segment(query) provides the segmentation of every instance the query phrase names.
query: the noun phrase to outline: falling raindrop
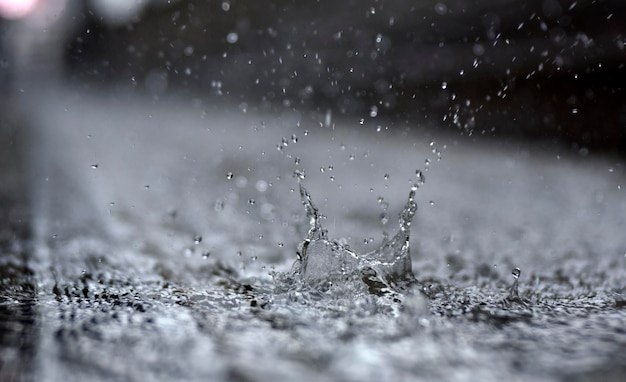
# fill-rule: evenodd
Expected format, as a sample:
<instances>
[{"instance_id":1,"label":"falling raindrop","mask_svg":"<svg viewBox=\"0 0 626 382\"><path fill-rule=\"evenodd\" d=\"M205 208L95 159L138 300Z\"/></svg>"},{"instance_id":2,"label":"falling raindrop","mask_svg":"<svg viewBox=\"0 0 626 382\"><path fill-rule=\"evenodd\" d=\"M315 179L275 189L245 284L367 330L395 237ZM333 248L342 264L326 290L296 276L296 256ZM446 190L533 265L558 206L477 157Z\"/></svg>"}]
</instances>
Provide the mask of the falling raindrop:
<instances>
[{"instance_id":1,"label":"falling raindrop","mask_svg":"<svg viewBox=\"0 0 626 382\"><path fill-rule=\"evenodd\" d=\"M423 173L420 169L417 169L416 172L417 181L417 185L418 187L423 185L425 182L425 177Z\"/></svg>"},{"instance_id":2,"label":"falling raindrop","mask_svg":"<svg viewBox=\"0 0 626 382\"><path fill-rule=\"evenodd\" d=\"M294 171L294 174L293 174L296 179L303 180L305 179L306 175L304 170L298 170Z\"/></svg>"},{"instance_id":3,"label":"falling raindrop","mask_svg":"<svg viewBox=\"0 0 626 382\"><path fill-rule=\"evenodd\" d=\"M386 225L388 223L389 219L389 215L385 212L384 212L380 214L380 220L383 225Z\"/></svg>"},{"instance_id":4,"label":"falling raindrop","mask_svg":"<svg viewBox=\"0 0 626 382\"><path fill-rule=\"evenodd\" d=\"M222 211L224 208L224 203L223 201L218 199L218 200L215 201L214 208L215 211Z\"/></svg>"},{"instance_id":5,"label":"falling raindrop","mask_svg":"<svg viewBox=\"0 0 626 382\"><path fill-rule=\"evenodd\" d=\"M378 114L378 107L374 105L370 107L369 115L371 118L375 118Z\"/></svg>"},{"instance_id":6,"label":"falling raindrop","mask_svg":"<svg viewBox=\"0 0 626 382\"><path fill-rule=\"evenodd\" d=\"M227 42L231 44L235 44L238 40L239 37L237 33L236 32L232 32L228 34L226 38Z\"/></svg>"},{"instance_id":7,"label":"falling raindrop","mask_svg":"<svg viewBox=\"0 0 626 382\"><path fill-rule=\"evenodd\" d=\"M521 269L516 267L517 268L513 269L512 273L513 277L517 280L520 277L521 273Z\"/></svg>"}]
</instances>

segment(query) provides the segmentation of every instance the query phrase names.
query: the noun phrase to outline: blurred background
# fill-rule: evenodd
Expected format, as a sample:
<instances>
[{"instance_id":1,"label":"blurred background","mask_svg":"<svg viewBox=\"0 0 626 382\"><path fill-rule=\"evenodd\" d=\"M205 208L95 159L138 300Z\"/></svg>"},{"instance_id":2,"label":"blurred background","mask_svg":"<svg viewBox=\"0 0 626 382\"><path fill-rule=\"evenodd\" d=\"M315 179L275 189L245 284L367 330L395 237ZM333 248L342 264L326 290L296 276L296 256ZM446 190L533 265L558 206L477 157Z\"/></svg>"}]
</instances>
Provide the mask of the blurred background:
<instances>
[{"instance_id":1,"label":"blurred background","mask_svg":"<svg viewBox=\"0 0 626 382\"><path fill-rule=\"evenodd\" d=\"M5 110L19 89L55 83L153 97L185 97L196 102L211 102L217 98L232 101L242 109L256 107L271 110L294 108L313 114L341 113L366 119L383 115L406 126L406 122L444 129L459 129L468 134L562 141L576 151L602 150L622 152L626 149L625 58L626 3L619 0L570 1L558 0L429 0L267 1L219 0L0 0L0 85Z\"/></svg>"},{"instance_id":2,"label":"blurred background","mask_svg":"<svg viewBox=\"0 0 626 382\"><path fill-rule=\"evenodd\" d=\"M536 380L547 374L560 381L582 370L620 382L624 373L624 238L623 157L626 152L626 3L622 0L274 0L0 0L0 380L221 380L318 380L320 376L338 380L403 380L425 371L427 379ZM417 276L433 292L432 308L440 317L466 316L461 321L430 321L435 331L417 329L412 307L405 331L398 332L387 314L346 320L318 314L317 304L293 310L278 299L276 318L263 314L252 320L247 312L271 290L274 267L289 269L307 228L292 176L294 169L307 169L307 184L331 234L368 251L383 231L392 231L409 189L404 176L442 156L446 156L420 193L413 261ZM538 300L531 315L500 315L496 299L507 296L516 267L524 269L519 291ZM352 327L380 327L353 338ZM369 353L367 342L382 352Z\"/></svg>"}]
</instances>

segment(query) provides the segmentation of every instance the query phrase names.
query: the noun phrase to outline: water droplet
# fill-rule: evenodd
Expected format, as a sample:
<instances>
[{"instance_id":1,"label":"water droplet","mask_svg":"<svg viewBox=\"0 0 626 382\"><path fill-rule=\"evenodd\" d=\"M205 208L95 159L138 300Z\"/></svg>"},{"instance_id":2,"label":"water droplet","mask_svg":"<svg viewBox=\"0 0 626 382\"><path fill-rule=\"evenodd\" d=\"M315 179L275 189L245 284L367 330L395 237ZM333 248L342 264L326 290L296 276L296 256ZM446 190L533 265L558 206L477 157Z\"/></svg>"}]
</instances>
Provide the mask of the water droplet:
<instances>
[{"instance_id":1,"label":"water droplet","mask_svg":"<svg viewBox=\"0 0 626 382\"><path fill-rule=\"evenodd\" d=\"M215 201L214 208L215 211L222 211L224 208L224 202L221 200L219 199Z\"/></svg>"},{"instance_id":2,"label":"water droplet","mask_svg":"<svg viewBox=\"0 0 626 382\"><path fill-rule=\"evenodd\" d=\"M380 214L380 220L383 225L386 225L388 223L389 219L389 215L386 213L384 212Z\"/></svg>"},{"instance_id":3,"label":"water droplet","mask_svg":"<svg viewBox=\"0 0 626 382\"><path fill-rule=\"evenodd\" d=\"M441 89L445 90L446 89L447 89L448 84L446 83L448 82L442 82L441 87Z\"/></svg>"},{"instance_id":4,"label":"water droplet","mask_svg":"<svg viewBox=\"0 0 626 382\"><path fill-rule=\"evenodd\" d=\"M278 242L278 247L282 248L283 246L284 248L284 243L280 242Z\"/></svg>"},{"instance_id":5,"label":"water droplet","mask_svg":"<svg viewBox=\"0 0 626 382\"><path fill-rule=\"evenodd\" d=\"M515 279L518 279L520 277L521 273L521 269L516 267L517 268L513 269L512 274Z\"/></svg>"},{"instance_id":6,"label":"water droplet","mask_svg":"<svg viewBox=\"0 0 626 382\"><path fill-rule=\"evenodd\" d=\"M150 185L144 185L144 189L149 189L150 187Z\"/></svg>"},{"instance_id":7,"label":"water droplet","mask_svg":"<svg viewBox=\"0 0 626 382\"><path fill-rule=\"evenodd\" d=\"M294 177L299 180L304 180L306 176L305 171L303 170L298 170L294 171Z\"/></svg>"},{"instance_id":8,"label":"water droplet","mask_svg":"<svg viewBox=\"0 0 626 382\"><path fill-rule=\"evenodd\" d=\"M389 179L389 174L385 173L387 174L384 174L384 178L385 180Z\"/></svg>"},{"instance_id":9,"label":"water droplet","mask_svg":"<svg viewBox=\"0 0 626 382\"><path fill-rule=\"evenodd\" d=\"M227 42L231 44L235 44L238 40L239 37L237 33L236 32L232 32L228 34L226 38Z\"/></svg>"},{"instance_id":10,"label":"water droplet","mask_svg":"<svg viewBox=\"0 0 626 382\"><path fill-rule=\"evenodd\" d=\"M362 125L363 125L365 121L362 117L359 121L359 124Z\"/></svg>"},{"instance_id":11,"label":"water droplet","mask_svg":"<svg viewBox=\"0 0 626 382\"><path fill-rule=\"evenodd\" d=\"M96 169L100 166L97 164L92 164L91 167L92 169Z\"/></svg>"},{"instance_id":12,"label":"water droplet","mask_svg":"<svg viewBox=\"0 0 626 382\"><path fill-rule=\"evenodd\" d=\"M417 169L416 172L417 181L417 185L418 187L423 185L425 182L425 176L423 172L419 169Z\"/></svg>"},{"instance_id":13,"label":"water droplet","mask_svg":"<svg viewBox=\"0 0 626 382\"><path fill-rule=\"evenodd\" d=\"M520 274L521 276L521 272L520 268L515 268L513 269L512 274L514 278L514 280L509 292L507 299L510 302L522 302L522 301L519 296L518 285L518 281Z\"/></svg>"},{"instance_id":14,"label":"water droplet","mask_svg":"<svg viewBox=\"0 0 626 382\"><path fill-rule=\"evenodd\" d=\"M446 4L438 2L438 3L435 4L435 12L439 15L445 15L447 12L447 8Z\"/></svg>"},{"instance_id":15,"label":"water droplet","mask_svg":"<svg viewBox=\"0 0 626 382\"><path fill-rule=\"evenodd\" d=\"M249 199L248 202L248 204L253 205L255 204L255 200L253 199Z\"/></svg>"},{"instance_id":16,"label":"water droplet","mask_svg":"<svg viewBox=\"0 0 626 382\"><path fill-rule=\"evenodd\" d=\"M195 235L193 240L196 245L200 244L202 241L202 236L198 235Z\"/></svg>"},{"instance_id":17,"label":"water droplet","mask_svg":"<svg viewBox=\"0 0 626 382\"><path fill-rule=\"evenodd\" d=\"M205 252L202 254L202 258L205 260L206 260L210 257L211 253L209 252Z\"/></svg>"},{"instance_id":18,"label":"water droplet","mask_svg":"<svg viewBox=\"0 0 626 382\"><path fill-rule=\"evenodd\" d=\"M234 174L232 172L228 172L227 175L227 179L229 180L233 179Z\"/></svg>"},{"instance_id":19,"label":"water droplet","mask_svg":"<svg viewBox=\"0 0 626 382\"><path fill-rule=\"evenodd\" d=\"M291 139L293 143L297 143L298 141L298 136L297 138L296 134L292 134Z\"/></svg>"},{"instance_id":20,"label":"water droplet","mask_svg":"<svg viewBox=\"0 0 626 382\"><path fill-rule=\"evenodd\" d=\"M429 200L429 204L432 206L435 205L435 202L431 200L430 202Z\"/></svg>"},{"instance_id":21,"label":"water droplet","mask_svg":"<svg viewBox=\"0 0 626 382\"><path fill-rule=\"evenodd\" d=\"M369 115L372 119L373 118L377 117L378 113L378 107L374 105L370 107Z\"/></svg>"},{"instance_id":22,"label":"water droplet","mask_svg":"<svg viewBox=\"0 0 626 382\"><path fill-rule=\"evenodd\" d=\"M231 6L229 2L227 1L223 1L221 6L223 11L226 12L228 12L230 10Z\"/></svg>"}]
</instances>

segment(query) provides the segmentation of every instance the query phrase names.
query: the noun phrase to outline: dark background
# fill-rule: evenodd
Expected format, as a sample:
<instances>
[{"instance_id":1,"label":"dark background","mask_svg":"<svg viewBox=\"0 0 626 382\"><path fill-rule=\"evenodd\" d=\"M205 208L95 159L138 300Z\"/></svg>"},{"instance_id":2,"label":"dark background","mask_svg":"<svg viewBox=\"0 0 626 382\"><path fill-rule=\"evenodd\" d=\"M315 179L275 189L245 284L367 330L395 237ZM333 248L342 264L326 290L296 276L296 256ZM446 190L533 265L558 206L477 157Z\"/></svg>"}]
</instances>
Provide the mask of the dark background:
<instances>
[{"instance_id":1,"label":"dark background","mask_svg":"<svg viewBox=\"0 0 626 382\"><path fill-rule=\"evenodd\" d=\"M199 96L220 95L267 107L295 107L324 113L328 108L343 113L367 116L374 105L377 113L397 119L451 126L475 134L541 138L567 141L573 148L626 150L624 87L626 3L620 1L496 0L471 1L295 1L285 0L269 2L230 1L225 12L222 1L186 1L169 6L149 8L137 21L115 27L108 26L87 8L80 14L76 30L68 40L66 76L75 81L146 88L153 93L182 92ZM238 34L236 43L226 41L230 32ZM162 78L166 86L153 78Z\"/></svg>"},{"instance_id":2,"label":"dark background","mask_svg":"<svg viewBox=\"0 0 626 382\"><path fill-rule=\"evenodd\" d=\"M152 97L179 96L203 102L225 99L249 107L270 109L293 108L323 116L329 111L371 120L371 115L387 117L396 126L434 126L476 135L560 141L583 153L608 150L624 153L626 149L625 58L626 3L620 0L572 1L551 0L413 1L400 0L334 1L211 1L189 0L147 2L148 7L124 20L111 20L91 1L76 2L63 23L68 25L55 49L62 50L62 79L77 86L143 93ZM0 83L9 83L14 72L21 70L13 61L7 47L1 48ZM0 23L3 35L16 21L6 21ZM47 66L50 59L37 58L41 66Z\"/></svg>"}]
</instances>

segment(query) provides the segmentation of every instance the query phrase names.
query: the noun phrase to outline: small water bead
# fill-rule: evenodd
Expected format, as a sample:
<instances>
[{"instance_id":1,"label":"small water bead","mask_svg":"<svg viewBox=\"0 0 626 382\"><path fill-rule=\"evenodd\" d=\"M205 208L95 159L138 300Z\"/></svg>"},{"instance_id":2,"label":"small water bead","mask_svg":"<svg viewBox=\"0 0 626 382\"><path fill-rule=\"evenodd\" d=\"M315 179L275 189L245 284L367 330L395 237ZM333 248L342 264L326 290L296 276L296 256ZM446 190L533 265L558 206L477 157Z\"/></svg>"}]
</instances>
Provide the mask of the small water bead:
<instances>
[{"instance_id":1,"label":"small water bead","mask_svg":"<svg viewBox=\"0 0 626 382\"><path fill-rule=\"evenodd\" d=\"M234 175L233 172L228 172L226 176L228 180L234 179L233 178Z\"/></svg>"},{"instance_id":2,"label":"small water bead","mask_svg":"<svg viewBox=\"0 0 626 382\"><path fill-rule=\"evenodd\" d=\"M512 273L513 277L517 280L520 277L521 273L521 269L517 267L513 269Z\"/></svg>"},{"instance_id":3,"label":"small water bead","mask_svg":"<svg viewBox=\"0 0 626 382\"><path fill-rule=\"evenodd\" d=\"M287 147L289 143L288 142L288 141L284 136L281 140L281 142L282 146Z\"/></svg>"},{"instance_id":4,"label":"small water bead","mask_svg":"<svg viewBox=\"0 0 626 382\"><path fill-rule=\"evenodd\" d=\"M222 211L224 208L224 203L223 201L218 199L218 200L215 201L214 208L215 211Z\"/></svg>"},{"instance_id":5,"label":"small water bead","mask_svg":"<svg viewBox=\"0 0 626 382\"><path fill-rule=\"evenodd\" d=\"M295 170L293 174L296 179L300 180L304 180L306 176L305 171L306 170Z\"/></svg>"},{"instance_id":6,"label":"small water bead","mask_svg":"<svg viewBox=\"0 0 626 382\"><path fill-rule=\"evenodd\" d=\"M201 243L203 238L199 235L195 235L193 239L195 244L197 245Z\"/></svg>"},{"instance_id":7,"label":"small water bead","mask_svg":"<svg viewBox=\"0 0 626 382\"><path fill-rule=\"evenodd\" d=\"M296 134L292 134L291 139L293 143L297 143L298 141L298 136L297 138Z\"/></svg>"},{"instance_id":8,"label":"small water bead","mask_svg":"<svg viewBox=\"0 0 626 382\"><path fill-rule=\"evenodd\" d=\"M91 167L92 169L96 169L100 166L97 164L92 164Z\"/></svg>"},{"instance_id":9,"label":"small water bead","mask_svg":"<svg viewBox=\"0 0 626 382\"><path fill-rule=\"evenodd\" d=\"M254 205L256 201L253 199L249 199L248 202L249 203L247 204Z\"/></svg>"},{"instance_id":10,"label":"small water bead","mask_svg":"<svg viewBox=\"0 0 626 382\"><path fill-rule=\"evenodd\" d=\"M373 118L377 117L378 113L378 107L374 105L370 107L369 115L372 119Z\"/></svg>"},{"instance_id":11,"label":"small water bead","mask_svg":"<svg viewBox=\"0 0 626 382\"><path fill-rule=\"evenodd\" d=\"M202 252L202 257L205 261L206 260L210 257L210 252L205 252L203 254Z\"/></svg>"},{"instance_id":12,"label":"small water bead","mask_svg":"<svg viewBox=\"0 0 626 382\"><path fill-rule=\"evenodd\" d=\"M284 248L284 243L280 242L278 242L278 247L282 248L283 246Z\"/></svg>"},{"instance_id":13,"label":"small water bead","mask_svg":"<svg viewBox=\"0 0 626 382\"><path fill-rule=\"evenodd\" d=\"M226 39L229 44L235 44L238 40L239 37L237 33L235 32L230 32L226 37Z\"/></svg>"},{"instance_id":14,"label":"small water bead","mask_svg":"<svg viewBox=\"0 0 626 382\"><path fill-rule=\"evenodd\" d=\"M294 163L297 165L299 165L301 161L301 158L299 157L295 157Z\"/></svg>"},{"instance_id":15,"label":"small water bead","mask_svg":"<svg viewBox=\"0 0 626 382\"><path fill-rule=\"evenodd\" d=\"M385 173L387 174L384 174L384 178L385 180L389 179L389 174Z\"/></svg>"},{"instance_id":16,"label":"small water bead","mask_svg":"<svg viewBox=\"0 0 626 382\"><path fill-rule=\"evenodd\" d=\"M380 214L380 220L383 225L386 225L389 221L389 215L385 212L384 212Z\"/></svg>"},{"instance_id":17,"label":"small water bead","mask_svg":"<svg viewBox=\"0 0 626 382\"><path fill-rule=\"evenodd\" d=\"M417 169L416 171L417 183L416 183L418 187L424 184L425 182L425 176L421 169Z\"/></svg>"}]
</instances>

